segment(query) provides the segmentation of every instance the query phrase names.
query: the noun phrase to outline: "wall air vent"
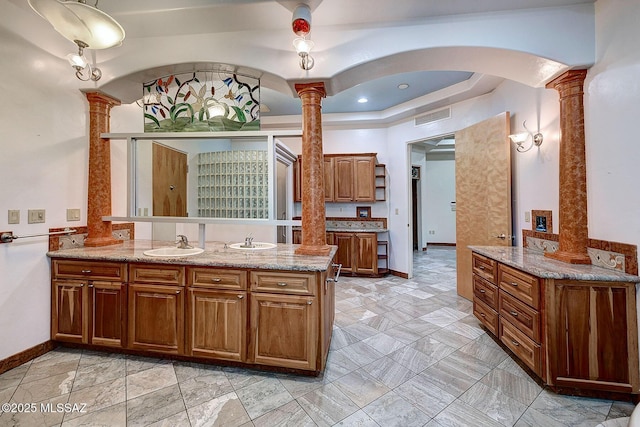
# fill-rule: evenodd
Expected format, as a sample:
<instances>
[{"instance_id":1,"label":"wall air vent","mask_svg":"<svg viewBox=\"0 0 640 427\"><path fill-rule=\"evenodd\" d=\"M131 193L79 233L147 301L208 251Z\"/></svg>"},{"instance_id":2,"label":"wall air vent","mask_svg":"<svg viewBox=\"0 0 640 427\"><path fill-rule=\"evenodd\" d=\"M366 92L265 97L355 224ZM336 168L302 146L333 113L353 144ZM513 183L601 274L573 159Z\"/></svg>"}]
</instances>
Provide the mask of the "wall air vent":
<instances>
[{"instance_id":1,"label":"wall air vent","mask_svg":"<svg viewBox=\"0 0 640 427\"><path fill-rule=\"evenodd\" d=\"M425 124L434 122L440 120L447 119L451 117L451 111L449 107L444 109L438 110L433 112L422 115L415 118L415 126L423 125Z\"/></svg>"}]
</instances>

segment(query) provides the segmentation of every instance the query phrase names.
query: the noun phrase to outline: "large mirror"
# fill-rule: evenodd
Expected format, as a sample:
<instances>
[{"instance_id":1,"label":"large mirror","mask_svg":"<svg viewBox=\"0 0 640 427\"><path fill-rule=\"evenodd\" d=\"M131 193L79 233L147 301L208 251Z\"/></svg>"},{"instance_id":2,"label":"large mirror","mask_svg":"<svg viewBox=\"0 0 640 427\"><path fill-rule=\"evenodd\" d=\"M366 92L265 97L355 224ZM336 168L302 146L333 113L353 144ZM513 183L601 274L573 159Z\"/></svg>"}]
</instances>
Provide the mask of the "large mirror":
<instances>
[{"instance_id":1,"label":"large mirror","mask_svg":"<svg viewBox=\"0 0 640 427\"><path fill-rule=\"evenodd\" d=\"M132 170L133 181L129 191L133 191L131 215L141 217L187 217L248 220L287 219L288 215L281 206L283 198L290 198L290 167L294 155L282 156L287 151L286 147L278 143L272 143L267 136L257 135L253 137L231 138L177 139L166 138L133 140L131 150L133 157Z\"/></svg>"}]
</instances>

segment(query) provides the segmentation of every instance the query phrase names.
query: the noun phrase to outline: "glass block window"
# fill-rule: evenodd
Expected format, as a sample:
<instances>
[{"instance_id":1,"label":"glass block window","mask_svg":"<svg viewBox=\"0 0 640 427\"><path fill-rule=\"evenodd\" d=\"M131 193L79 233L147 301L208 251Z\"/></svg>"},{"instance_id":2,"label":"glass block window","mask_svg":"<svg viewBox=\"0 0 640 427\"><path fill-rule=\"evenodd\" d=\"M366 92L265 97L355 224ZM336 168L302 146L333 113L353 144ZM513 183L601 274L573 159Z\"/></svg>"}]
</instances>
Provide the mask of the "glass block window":
<instances>
[{"instance_id":1,"label":"glass block window","mask_svg":"<svg viewBox=\"0 0 640 427\"><path fill-rule=\"evenodd\" d=\"M268 155L267 151L252 150L236 151L205 152L198 155L198 216L203 217L226 218L245 218L268 219Z\"/></svg>"}]
</instances>

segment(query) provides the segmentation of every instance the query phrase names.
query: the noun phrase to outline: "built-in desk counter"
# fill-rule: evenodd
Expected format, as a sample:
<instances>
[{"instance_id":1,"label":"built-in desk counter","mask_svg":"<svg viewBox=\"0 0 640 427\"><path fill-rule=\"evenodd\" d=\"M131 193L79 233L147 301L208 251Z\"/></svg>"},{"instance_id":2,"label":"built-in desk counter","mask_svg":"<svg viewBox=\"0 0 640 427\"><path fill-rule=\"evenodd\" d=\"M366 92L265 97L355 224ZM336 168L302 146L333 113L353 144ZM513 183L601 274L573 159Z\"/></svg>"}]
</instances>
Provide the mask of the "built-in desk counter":
<instances>
[{"instance_id":1,"label":"built-in desk counter","mask_svg":"<svg viewBox=\"0 0 640 427\"><path fill-rule=\"evenodd\" d=\"M112 246L68 249L49 252L48 256L52 259L52 312L51 335L53 340L93 348L142 354L161 354L177 358L259 367L275 367L318 374L324 370L330 343L335 309L335 273L333 261L336 251L334 246L327 256L295 255L297 245L279 244L274 248L261 250L233 249L221 242L206 243L204 253L183 257L151 257L143 253L150 249L174 245L173 243L135 240Z\"/></svg>"},{"instance_id":2,"label":"built-in desk counter","mask_svg":"<svg viewBox=\"0 0 640 427\"><path fill-rule=\"evenodd\" d=\"M636 284L640 282L640 277L615 270L596 266L568 264L545 257L542 252L516 247L470 246L472 253L474 315L512 352L514 356L556 391L569 394L588 394L613 398L636 400L640 391L636 294Z\"/></svg>"}]
</instances>

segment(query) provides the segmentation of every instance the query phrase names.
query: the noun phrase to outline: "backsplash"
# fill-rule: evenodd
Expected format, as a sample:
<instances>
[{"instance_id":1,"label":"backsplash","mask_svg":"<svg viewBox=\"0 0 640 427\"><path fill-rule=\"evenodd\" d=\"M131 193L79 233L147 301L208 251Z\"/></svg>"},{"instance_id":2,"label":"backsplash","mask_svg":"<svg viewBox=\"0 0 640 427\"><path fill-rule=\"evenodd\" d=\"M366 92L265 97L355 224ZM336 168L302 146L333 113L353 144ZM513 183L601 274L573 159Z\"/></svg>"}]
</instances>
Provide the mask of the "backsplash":
<instances>
[{"instance_id":1,"label":"backsplash","mask_svg":"<svg viewBox=\"0 0 640 427\"><path fill-rule=\"evenodd\" d=\"M587 252L591 259L593 265L605 268L618 270L630 274L638 275L637 249L636 245L627 244L616 242L612 242L594 239L589 239L588 242ZM558 250L559 242L559 235L552 233L545 233L528 230L523 229L523 247L533 250L552 253Z\"/></svg>"},{"instance_id":2,"label":"backsplash","mask_svg":"<svg viewBox=\"0 0 640 427\"><path fill-rule=\"evenodd\" d=\"M77 231L73 234L65 235L55 235L49 236L49 251L84 247L84 241L87 237L88 231L86 226L81 226L79 227L67 227ZM112 234L115 239L120 240L134 240L134 223L121 223L119 224L112 224ZM48 232L56 232L65 231L65 228L50 228Z\"/></svg>"}]
</instances>

